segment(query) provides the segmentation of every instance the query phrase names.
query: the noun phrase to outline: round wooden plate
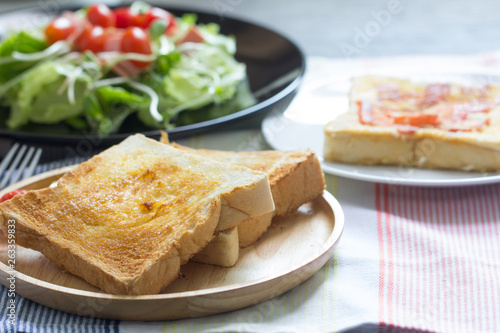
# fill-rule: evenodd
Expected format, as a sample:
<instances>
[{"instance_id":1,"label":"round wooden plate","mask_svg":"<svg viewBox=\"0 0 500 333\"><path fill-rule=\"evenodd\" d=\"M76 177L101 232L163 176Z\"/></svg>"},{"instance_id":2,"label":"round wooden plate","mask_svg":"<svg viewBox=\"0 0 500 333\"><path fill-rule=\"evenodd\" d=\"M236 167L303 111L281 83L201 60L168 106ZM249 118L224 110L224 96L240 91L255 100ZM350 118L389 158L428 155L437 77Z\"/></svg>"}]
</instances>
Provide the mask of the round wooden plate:
<instances>
[{"instance_id":1,"label":"round wooden plate","mask_svg":"<svg viewBox=\"0 0 500 333\"><path fill-rule=\"evenodd\" d=\"M181 276L158 295L131 296L111 295L103 292L78 277L66 272L48 260L41 253L16 245L15 262L15 272L8 267L7 240L0 231L0 282L8 287L9 283L8 278L14 273L16 280L16 292L23 297L52 308L84 316L125 320L168 320L209 315L243 308L275 297L295 287L313 275L330 259L342 233L344 225L344 217L342 209L337 200L326 190L322 196L302 206L297 213L286 217L276 217L269 229L257 243L240 251L240 257L237 264L231 268L225 268L192 262L181 267ZM20 188L29 189L37 189L47 187L71 167L67 167L35 176L14 185L0 192L0 196L9 191Z\"/></svg>"}]
</instances>

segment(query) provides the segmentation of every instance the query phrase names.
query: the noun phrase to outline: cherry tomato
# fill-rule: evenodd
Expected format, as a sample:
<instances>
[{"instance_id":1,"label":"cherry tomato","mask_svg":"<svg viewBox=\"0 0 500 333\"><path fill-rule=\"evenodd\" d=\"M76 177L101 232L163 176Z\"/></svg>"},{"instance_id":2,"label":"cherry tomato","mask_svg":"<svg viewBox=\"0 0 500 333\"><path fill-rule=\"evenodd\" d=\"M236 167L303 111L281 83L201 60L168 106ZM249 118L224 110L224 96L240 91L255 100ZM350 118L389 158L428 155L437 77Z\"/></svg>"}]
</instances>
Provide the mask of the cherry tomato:
<instances>
[{"instance_id":1,"label":"cherry tomato","mask_svg":"<svg viewBox=\"0 0 500 333\"><path fill-rule=\"evenodd\" d=\"M170 23L174 18L172 14L167 11L157 7L152 7L144 16L144 18L142 28L148 28L154 20L158 19L162 19L166 21L167 27L171 24Z\"/></svg>"},{"instance_id":2,"label":"cherry tomato","mask_svg":"<svg viewBox=\"0 0 500 333\"><path fill-rule=\"evenodd\" d=\"M177 23L176 19L172 14L172 17L166 29L165 33L167 36L171 36L176 32L177 28Z\"/></svg>"},{"instance_id":3,"label":"cherry tomato","mask_svg":"<svg viewBox=\"0 0 500 333\"><path fill-rule=\"evenodd\" d=\"M152 51L149 39L146 33L143 29L136 27L128 27L125 32L122 41L122 52L129 53L152 54ZM140 68L144 68L149 66L150 62L132 61L134 65Z\"/></svg>"},{"instance_id":4,"label":"cherry tomato","mask_svg":"<svg viewBox=\"0 0 500 333\"><path fill-rule=\"evenodd\" d=\"M58 17L53 20L45 29L45 34L48 44L52 44L58 41L64 40L66 39L75 32L76 28L75 24L65 17Z\"/></svg>"},{"instance_id":5,"label":"cherry tomato","mask_svg":"<svg viewBox=\"0 0 500 333\"><path fill-rule=\"evenodd\" d=\"M91 23L96 26L106 27L110 27L115 26L116 22L116 18L114 12L107 6L103 4L95 4L88 8L87 16L87 20Z\"/></svg>"},{"instance_id":6,"label":"cherry tomato","mask_svg":"<svg viewBox=\"0 0 500 333\"><path fill-rule=\"evenodd\" d=\"M129 7L122 7L115 9L114 12L116 20L116 27L118 28L125 29L132 26L139 26L141 22L141 18L137 15L132 12Z\"/></svg>"},{"instance_id":7,"label":"cherry tomato","mask_svg":"<svg viewBox=\"0 0 500 333\"><path fill-rule=\"evenodd\" d=\"M23 194L27 193L27 191L22 189L18 190L16 190L9 192L5 194L1 197L0 198L0 202L3 202L9 200L15 196L15 195L20 194L22 195Z\"/></svg>"},{"instance_id":8,"label":"cherry tomato","mask_svg":"<svg viewBox=\"0 0 500 333\"><path fill-rule=\"evenodd\" d=\"M79 37L75 41L77 47L81 52L88 50L93 52L98 53L103 51L107 40L107 35L104 29L100 26L96 26L92 27L87 27Z\"/></svg>"}]
</instances>

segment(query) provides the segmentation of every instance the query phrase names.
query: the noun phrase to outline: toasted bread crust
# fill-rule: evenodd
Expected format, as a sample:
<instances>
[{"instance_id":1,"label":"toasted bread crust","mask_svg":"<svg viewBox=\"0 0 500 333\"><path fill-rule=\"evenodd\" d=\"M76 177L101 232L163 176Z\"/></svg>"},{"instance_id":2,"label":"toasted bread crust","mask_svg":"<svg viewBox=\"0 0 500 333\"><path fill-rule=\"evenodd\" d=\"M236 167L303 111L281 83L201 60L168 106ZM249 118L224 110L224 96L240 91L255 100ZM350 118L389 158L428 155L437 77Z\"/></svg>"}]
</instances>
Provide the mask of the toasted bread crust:
<instances>
[{"instance_id":1,"label":"toasted bread crust","mask_svg":"<svg viewBox=\"0 0 500 333\"><path fill-rule=\"evenodd\" d=\"M205 247L191 258L192 261L225 267L233 267L237 262L239 254L239 249L238 228L234 227L216 233L212 241Z\"/></svg>"},{"instance_id":2,"label":"toasted bread crust","mask_svg":"<svg viewBox=\"0 0 500 333\"><path fill-rule=\"evenodd\" d=\"M291 152L290 154L296 162L289 164L284 167L273 171L269 176L273 198L276 207L275 214L280 216L293 213L303 204L312 200L323 193L325 186L324 176L319 161L313 152L309 151L305 152Z\"/></svg>"},{"instance_id":3,"label":"toasted bread crust","mask_svg":"<svg viewBox=\"0 0 500 333\"><path fill-rule=\"evenodd\" d=\"M243 248L251 245L257 242L260 237L265 233L270 225L271 225L274 212L270 212L259 216L251 217L241 222L237 227L239 243L239 247Z\"/></svg>"}]
</instances>

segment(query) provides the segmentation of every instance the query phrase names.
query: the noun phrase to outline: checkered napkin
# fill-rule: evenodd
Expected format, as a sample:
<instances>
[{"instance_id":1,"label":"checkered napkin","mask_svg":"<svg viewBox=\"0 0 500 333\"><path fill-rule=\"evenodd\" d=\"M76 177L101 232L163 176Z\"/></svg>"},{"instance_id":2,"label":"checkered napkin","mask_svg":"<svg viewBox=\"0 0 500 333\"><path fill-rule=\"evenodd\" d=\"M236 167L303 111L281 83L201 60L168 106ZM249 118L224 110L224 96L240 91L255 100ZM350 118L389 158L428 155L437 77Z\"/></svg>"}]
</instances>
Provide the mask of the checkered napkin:
<instances>
[{"instance_id":1,"label":"checkered napkin","mask_svg":"<svg viewBox=\"0 0 500 333\"><path fill-rule=\"evenodd\" d=\"M73 315L42 306L19 296L15 297L17 329L23 332L336 332L500 332L500 184L476 186L436 188L377 184L326 175L327 188L339 201L344 211L346 223L343 235L334 255L319 272L297 287L268 301L243 309L222 314L199 318L160 322L140 322L107 320ZM308 59L308 77L303 84L309 84L311 75L322 75L327 67L343 74L356 74L387 66L395 66L421 68L456 66L496 72L499 58L497 52L470 56L453 57L443 56L424 56L350 60L317 58ZM197 136L182 143L198 148L237 149L245 146L260 149L268 149L259 130L252 130ZM8 331L8 290L1 286L0 311L0 331ZM48 170L55 166L43 166Z\"/></svg>"}]
</instances>

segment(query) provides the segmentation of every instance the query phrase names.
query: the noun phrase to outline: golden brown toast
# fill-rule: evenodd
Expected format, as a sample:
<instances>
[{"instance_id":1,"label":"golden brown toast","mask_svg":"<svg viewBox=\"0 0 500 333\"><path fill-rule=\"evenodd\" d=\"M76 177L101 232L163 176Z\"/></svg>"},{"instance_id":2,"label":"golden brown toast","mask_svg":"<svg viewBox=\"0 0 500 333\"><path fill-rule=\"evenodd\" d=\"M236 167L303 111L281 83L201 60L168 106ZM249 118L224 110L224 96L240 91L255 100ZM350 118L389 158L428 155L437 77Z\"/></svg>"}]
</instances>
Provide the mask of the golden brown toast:
<instances>
[{"instance_id":1,"label":"golden brown toast","mask_svg":"<svg viewBox=\"0 0 500 333\"><path fill-rule=\"evenodd\" d=\"M394 165L427 168L455 169L466 171L500 171L500 86L496 85L461 85L457 84L417 82L391 77L366 76L353 79L350 95L349 111L325 126L324 160L346 163L361 164Z\"/></svg>"},{"instance_id":2,"label":"golden brown toast","mask_svg":"<svg viewBox=\"0 0 500 333\"><path fill-rule=\"evenodd\" d=\"M67 271L79 276L88 282L110 293L117 294L151 294L158 293L179 275L180 266L212 240L224 202L229 209L236 209L249 216L258 215L274 210L267 174L242 167L224 164L165 145L139 135L135 135L112 147L65 174L57 183L57 187L31 191L0 204L0 226L5 233L8 219L16 220L16 243L37 250Z\"/></svg>"},{"instance_id":3,"label":"golden brown toast","mask_svg":"<svg viewBox=\"0 0 500 333\"><path fill-rule=\"evenodd\" d=\"M230 267L236 263L238 248L234 246L236 235L239 247L246 247L255 243L268 228L271 224L273 216L278 215L282 216L293 213L303 204L322 194L325 188L324 176L317 156L311 151L269 151L237 152L202 149L195 149L177 144L171 143L173 147L201 155L219 161L247 167L268 174L272 194L275 206L274 212L250 217L240 222L237 226L238 233L226 233L222 234L223 239L203 251L204 256L196 256L193 260L205 263L224 262L226 267ZM161 142L168 143L168 138L164 135ZM234 237L230 242L227 237ZM213 258L208 260L205 258Z\"/></svg>"}]
</instances>

